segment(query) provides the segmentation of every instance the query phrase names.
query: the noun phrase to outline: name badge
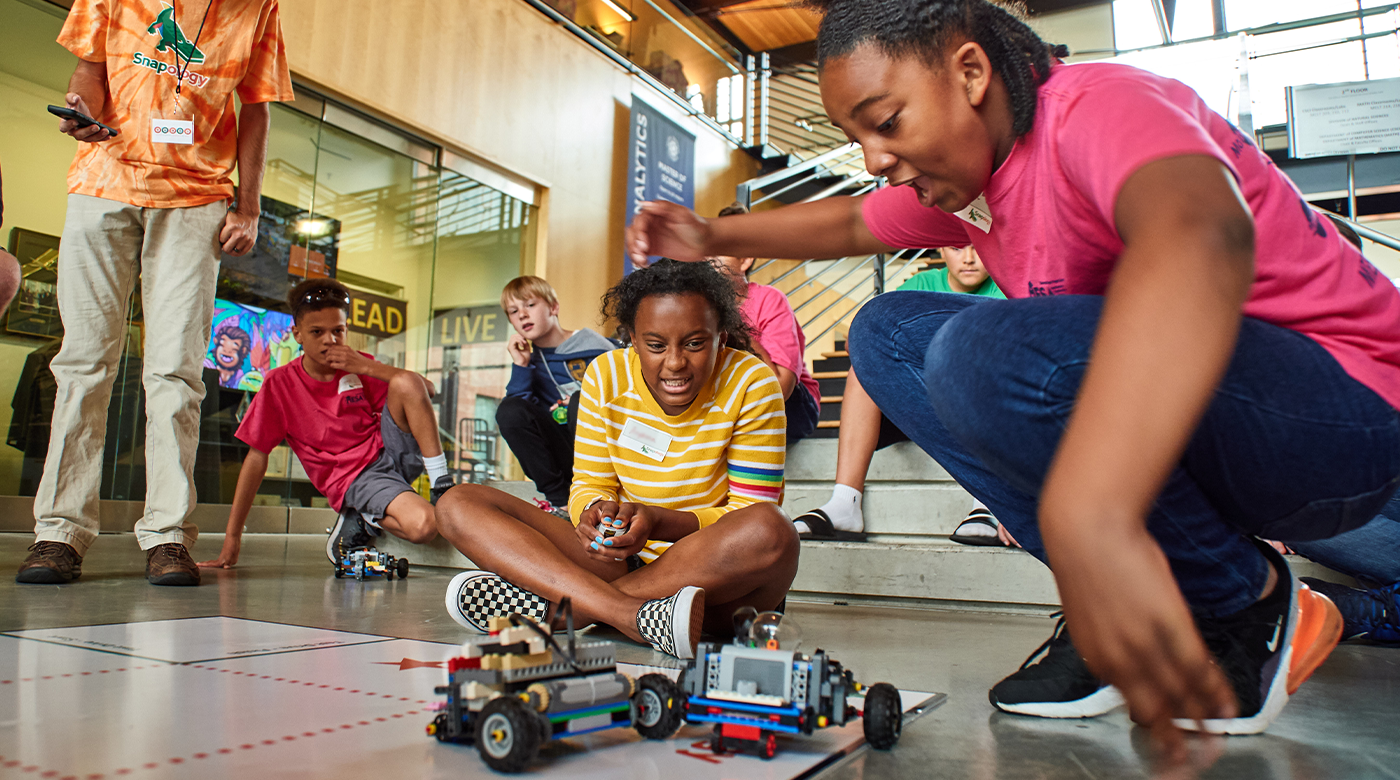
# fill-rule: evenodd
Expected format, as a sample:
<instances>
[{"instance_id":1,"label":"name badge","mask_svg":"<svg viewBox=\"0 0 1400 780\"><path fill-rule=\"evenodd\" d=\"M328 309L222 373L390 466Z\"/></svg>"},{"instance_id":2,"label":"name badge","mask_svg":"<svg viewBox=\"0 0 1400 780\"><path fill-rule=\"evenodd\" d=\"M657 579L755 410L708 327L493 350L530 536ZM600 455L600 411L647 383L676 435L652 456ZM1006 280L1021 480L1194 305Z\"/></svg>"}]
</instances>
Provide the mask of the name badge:
<instances>
[{"instance_id":1,"label":"name badge","mask_svg":"<svg viewBox=\"0 0 1400 780\"><path fill-rule=\"evenodd\" d=\"M666 455L672 440L671 435L630 418L625 422L618 444L628 449L639 453L657 462L663 461Z\"/></svg>"},{"instance_id":2,"label":"name badge","mask_svg":"<svg viewBox=\"0 0 1400 780\"><path fill-rule=\"evenodd\" d=\"M342 394L348 391L362 388L363 384L358 375L350 374L346 374L339 379L338 394Z\"/></svg>"},{"instance_id":3,"label":"name badge","mask_svg":"<svg viewBox=\"0 0 1400 780\"><path fill-rule=\"evenodd\" d=\"M978 196L970 205L956 213L957 216L976 227L985 233L989 232L993 221L986 201L985 194Z\"/></svg>"},{"instance_id":4,"label":"name badge","mask_svg":"<svg viewBox=\"0 0 1400 780\"><path fill-rule=\"evenodd\" d=\"M192 120L175 120L152 118L152 142L190 145L194 144L194 124Z\"/></svg>"}]
</instances>

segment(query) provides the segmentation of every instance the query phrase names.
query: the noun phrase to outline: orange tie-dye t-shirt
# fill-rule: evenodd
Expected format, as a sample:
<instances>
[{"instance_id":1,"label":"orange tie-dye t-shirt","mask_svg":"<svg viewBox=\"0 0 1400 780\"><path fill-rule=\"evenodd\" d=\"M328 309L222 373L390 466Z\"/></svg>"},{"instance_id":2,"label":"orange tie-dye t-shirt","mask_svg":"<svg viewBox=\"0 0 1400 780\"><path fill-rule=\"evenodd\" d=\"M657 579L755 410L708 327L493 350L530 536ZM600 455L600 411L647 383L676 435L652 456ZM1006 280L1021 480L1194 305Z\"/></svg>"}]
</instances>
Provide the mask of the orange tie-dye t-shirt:
<instances>
[{"instance_id":1,"label":"orange tie-dye t-shirt","mask_svg":"<svg viewBox=\"0 0 1400 780\"><path fill-rule=\"evenodd\" d=\"M287 101L293 98L276 0L76 0L57 41L82 60L106 63L108 96L97 120L119 131L119 136L100 143L80 143L68 175L69 192L114 200L145 208L190 207L233 197L231 174L237 161L237 126L234 93L245 103ZM152 119L194 120L194 143L190 145L153 142ZM177 95L177 54L180 70L188 67Z\"/></svg>"}]
</instances>

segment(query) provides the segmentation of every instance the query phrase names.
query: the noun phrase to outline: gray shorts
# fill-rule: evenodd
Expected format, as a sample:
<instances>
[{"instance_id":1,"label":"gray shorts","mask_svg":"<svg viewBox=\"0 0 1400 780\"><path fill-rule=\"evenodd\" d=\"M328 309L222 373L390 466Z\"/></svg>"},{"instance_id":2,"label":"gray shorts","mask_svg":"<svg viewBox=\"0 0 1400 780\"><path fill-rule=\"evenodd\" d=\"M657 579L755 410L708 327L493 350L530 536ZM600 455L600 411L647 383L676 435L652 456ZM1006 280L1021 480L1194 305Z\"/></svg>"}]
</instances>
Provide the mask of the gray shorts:
<instances>
[{"instance_id":1,"label":"gray shorts","mask_svg":"<svg viewBox=\"0 0 1400 780\"><path fill-rule=\"evenodd\" d=\"M381 431L383 446L377 457L356 476L346 491L342 508L353 508L369 519L377 520L385 515L388 505L403 492L415 492L411 485L425 470L420 448L412 435L400 429L386 407L381 413Z\"/></svg>"}]
</instances>

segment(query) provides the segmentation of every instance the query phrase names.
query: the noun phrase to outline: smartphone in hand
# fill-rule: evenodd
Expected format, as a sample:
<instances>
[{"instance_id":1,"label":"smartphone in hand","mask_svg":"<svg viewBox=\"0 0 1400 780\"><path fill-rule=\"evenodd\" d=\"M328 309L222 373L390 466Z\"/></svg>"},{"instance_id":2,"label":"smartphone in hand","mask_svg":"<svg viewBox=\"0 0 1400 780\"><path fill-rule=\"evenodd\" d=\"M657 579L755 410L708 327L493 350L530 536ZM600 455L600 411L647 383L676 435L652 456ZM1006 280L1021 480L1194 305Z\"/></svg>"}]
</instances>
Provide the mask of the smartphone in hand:
<instances>
[{"instance_id":1,"label":"smartphone in hand","mask_svg":"<svg viewBox=\"0 0 1400 780\"><path fill-rule=\"evenodd\" d=\"M76 121L80 127L95 125L108 132L111 137L115 137L120 134L114 129L105 125L86 115L71 108L65 106L47 105L48 112L62 119Z\"/></svg>"}]
</instances>

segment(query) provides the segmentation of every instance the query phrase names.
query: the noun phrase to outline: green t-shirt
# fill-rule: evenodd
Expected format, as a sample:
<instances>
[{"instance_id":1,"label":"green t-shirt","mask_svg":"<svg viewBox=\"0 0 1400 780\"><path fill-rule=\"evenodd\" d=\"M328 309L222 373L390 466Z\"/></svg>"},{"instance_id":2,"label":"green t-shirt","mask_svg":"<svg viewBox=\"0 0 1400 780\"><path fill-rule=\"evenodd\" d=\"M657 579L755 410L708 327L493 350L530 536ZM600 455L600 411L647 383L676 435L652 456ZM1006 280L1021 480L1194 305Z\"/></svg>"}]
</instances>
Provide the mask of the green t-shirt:
<instances>
[{"instance_id":1,"label":"green t-shirt","mask_svg":"<svg viewBox=\"0 0 1400 780\"><path fill-rule=\"evenodd\" d=\"M952 293L957 292L949 286L947 267L917 273L900 286L898 290L909 290ZM979 288L970 294L1002 299L1006 298L990 277Z\"/></svg>"}]
</instances>

